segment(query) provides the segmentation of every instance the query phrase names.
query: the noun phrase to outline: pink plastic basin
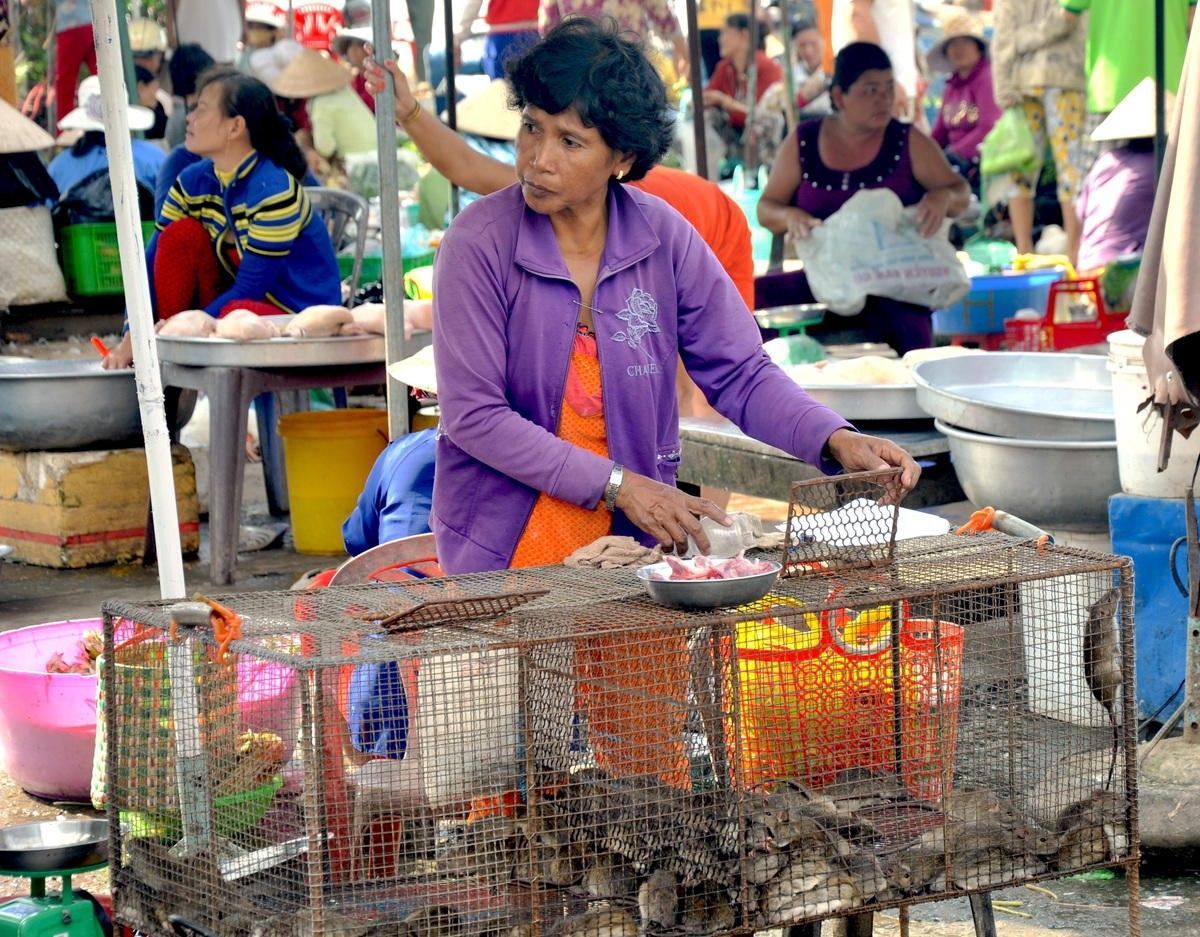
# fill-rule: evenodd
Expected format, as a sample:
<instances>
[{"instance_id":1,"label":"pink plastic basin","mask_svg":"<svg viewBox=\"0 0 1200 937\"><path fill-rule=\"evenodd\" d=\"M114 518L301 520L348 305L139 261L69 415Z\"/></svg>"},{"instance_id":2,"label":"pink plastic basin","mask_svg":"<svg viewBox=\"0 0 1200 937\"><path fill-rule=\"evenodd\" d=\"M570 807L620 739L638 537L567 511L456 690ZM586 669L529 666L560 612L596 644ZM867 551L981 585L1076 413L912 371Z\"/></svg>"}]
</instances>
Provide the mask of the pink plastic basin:
<instances>
[{"instance_id":1,"label":"pink plastic basin","mask_svg":"<svg viewBox=\"0 0 1200 937\"><path fill-rule=\"evenodd\" d=\"M81 619L40 624L0 633L0 765L23 790L50 799L88 800L96 724L96 676L45 673L46 661L57 651L69 662L78 658L77 644L86 630L103 628L101 619Z\"/></svg>"},{"instance_id":2,"label":"pink plastic basin","mask_svg":"<svg viewBox=\"0 0 1200 937\"><path fill-rule=\"evenodd\" d=\"M49 799L89 801L96 728L97 676L45 673L45 662L57 651L69 662L78 658L77 644L86 630L102 630L102 619L81 619L40 624L0 633L0 766L24 791ZM241 657L237 663L241 728L275 732L283 739L286 759L290 759L296 739L298 692L294 671L275 662Z\"/></svg>"}]
</instances>

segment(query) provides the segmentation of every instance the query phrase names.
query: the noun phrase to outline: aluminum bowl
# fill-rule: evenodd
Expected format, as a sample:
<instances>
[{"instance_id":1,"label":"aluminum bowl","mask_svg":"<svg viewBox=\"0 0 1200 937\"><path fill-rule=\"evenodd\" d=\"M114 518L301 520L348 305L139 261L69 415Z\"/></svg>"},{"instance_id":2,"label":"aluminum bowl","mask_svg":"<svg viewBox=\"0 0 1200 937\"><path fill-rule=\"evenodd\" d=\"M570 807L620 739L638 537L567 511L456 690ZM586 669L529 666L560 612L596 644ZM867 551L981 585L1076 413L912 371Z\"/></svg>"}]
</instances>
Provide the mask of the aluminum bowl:
<instances>
[{"instance_id":1,"label":"aluminum bowl","mask_svg":"<svg viewBox=\"0 0 1200 937\"><path fill-rule=\"evenodd\" d=\"M976 506L991 505L1045 529L1102 530L1107 528L1109 496L1121 491L1118 469L1116 441L1054 441L1039 439L1013 439L979 434L935 421L935 428L947 437L955 471L965 494Z\"/></svg>"},{"instance_id":2,"label":"aluminum bowl","mask_svg":"<svg viewBox=\"0 0 1200 937\"><path fill-rule=\"evenodd\" d=\"M777 581L782 567L778 562L772 562L770 571L743 577L701 580L661 580L651 578L652 574L662 572L670 573L670 567L666 562L661 562L639 568L636 573L650 597L660 604L671 607L689 609L705 609L735 607L761 598L768 593Z\"/></svg>"},{"instance_id":3,"label":"aluminum bowl","mask_svg":"<svg viewBox=\"0 0 1200 937\"><path fill-rule=\"evenodd\" d=\"M130 445L140 443L141 429L134 372L130 370L105 370L98 359L38 359L0 355L0 449L20 450L54 450L92 448L104 445ZM178 422L181 426L192 414L189 406L181 409ZM187 401L194 401L194 395L186 394Z\"/></svg>"},{"instance_id":4,"label":"aluminum bowl","mask_svg":"<svg viewBox=\"0 0 1200 937\"><path fill-rule=\"evenodd\" d=\"M59 820L40 822L0 829L0 870L8 872L52 872L83 868L106 862L108 858L108 824L100 820Z\"/></svg>"},{"instance_id":5,"label":"aluminum bowl","mask_svg":"<svg viewBox=\"0 0 1200 937\"><path fill-rule=\"evenodd\" d=\"M1052 353L993 353L957 356L921 362L913 369L917 402L928 414L945 423L969 431L1019 439L1109 441L1116 438L1110 374L1105 356Z\"/></svg>"}]
</instances>

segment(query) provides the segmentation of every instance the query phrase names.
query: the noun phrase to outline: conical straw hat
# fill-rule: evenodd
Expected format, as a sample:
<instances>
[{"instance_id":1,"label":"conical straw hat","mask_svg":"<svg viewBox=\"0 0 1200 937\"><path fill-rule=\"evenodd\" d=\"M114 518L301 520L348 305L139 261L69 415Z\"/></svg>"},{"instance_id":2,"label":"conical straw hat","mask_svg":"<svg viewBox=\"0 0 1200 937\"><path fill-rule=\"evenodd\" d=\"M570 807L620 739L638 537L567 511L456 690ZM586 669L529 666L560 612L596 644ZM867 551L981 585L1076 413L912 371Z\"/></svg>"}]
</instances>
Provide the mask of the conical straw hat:
<instances>
[{"instance_id":1,"label":"conical straw hat","mask_svg":"<svg viewBox=\"0 0 1200 937\"><path fill-rule=\"evenodd\" d=\"M16 153L40 150L54 146L54 138L37 124L25 117L15 108L0 97L0 153Z\"/></svg>"},{"instance_id":2,"label":"conical straw hat","mask_svg":"<svg viewBox=\"0 0 1200 937\"><path fill-rule=\"evenodd\" d=\"M515 141L520 125L520 113L509 106L507 81L501 79L495 79L482 89L458 103L456 111L456 123L458 131L500 140Z\"/></svg>"},{"instance_id":3,"label":"conical straw hat","mask_svg":"<svg viewBox=\"0 0 1200 937\"><path fill-rule=\"evenodd\" d=\"M268 86L278 96L295 99L308 98L337 91L351 84L352 76L347 68L311 49L303 49L279 74Z\"/></svg>"},{"instance_id":4,"label":"conical straw hat","mask_svg":"<svg viewBox=\"0 0 1200 937\"><path fill-rule=\"evenodd\" d=\"M1093 141L1129 140L1154 136L1156 131L1155 100L1155 81L1148 76L1129 92L1094 130L1091 136ZM1167 91L1165 104L1166 118L1168 125L1174 102L1174 95Z\"/></svg>"}]
</instances>

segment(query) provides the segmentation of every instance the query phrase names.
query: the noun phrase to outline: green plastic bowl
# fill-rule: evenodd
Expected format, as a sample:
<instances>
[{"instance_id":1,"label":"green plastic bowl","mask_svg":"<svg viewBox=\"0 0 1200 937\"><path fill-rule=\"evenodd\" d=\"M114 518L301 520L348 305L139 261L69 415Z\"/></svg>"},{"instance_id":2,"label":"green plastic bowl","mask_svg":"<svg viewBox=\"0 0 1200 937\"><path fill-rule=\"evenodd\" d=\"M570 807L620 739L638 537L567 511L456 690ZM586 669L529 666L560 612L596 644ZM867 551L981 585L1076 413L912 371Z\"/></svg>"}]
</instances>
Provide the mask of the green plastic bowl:
<instances>
[{"instance_id":1,"label":"green plastic bowl","mask_svg":"<svg viewBox=\"0 0 1200 937\"><path fill-rule=\"evenodd\" d=\"M258 787L245 791L218 797L213 800L213 816L215 831L218 836L229 838L245 832L260 822L269 808L276 793L283 787L283 778L278 774ZM138 811L120 811L120 820L128 836L168 840L177 840L183 831L180 816L177 812L154 814Z\"/></svg>"}]
</instances>

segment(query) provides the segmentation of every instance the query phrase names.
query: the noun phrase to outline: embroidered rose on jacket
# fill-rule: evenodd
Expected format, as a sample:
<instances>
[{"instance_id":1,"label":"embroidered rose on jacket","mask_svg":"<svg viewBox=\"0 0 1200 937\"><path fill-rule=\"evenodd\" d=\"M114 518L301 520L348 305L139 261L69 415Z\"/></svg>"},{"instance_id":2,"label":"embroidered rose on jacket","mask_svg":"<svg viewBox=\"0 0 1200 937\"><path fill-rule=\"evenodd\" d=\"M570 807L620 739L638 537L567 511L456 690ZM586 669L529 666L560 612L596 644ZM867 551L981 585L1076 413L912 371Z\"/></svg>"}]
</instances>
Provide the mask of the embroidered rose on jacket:
<instances>
[{"instance_id":1,"label":"embroidered rose on jacket","mask_svg":"<svg viewBox=\"0 0 1200 937\"><path fill-rule=\"evenodd\" d=\"M617 317L627 324L627 330L615 332L612 340L627 343L631 348L642 350L642 340L646 334L659 332L657 303L650 294L635 287L622 309L617 313Z\"/></svg>"}]
</instances>

